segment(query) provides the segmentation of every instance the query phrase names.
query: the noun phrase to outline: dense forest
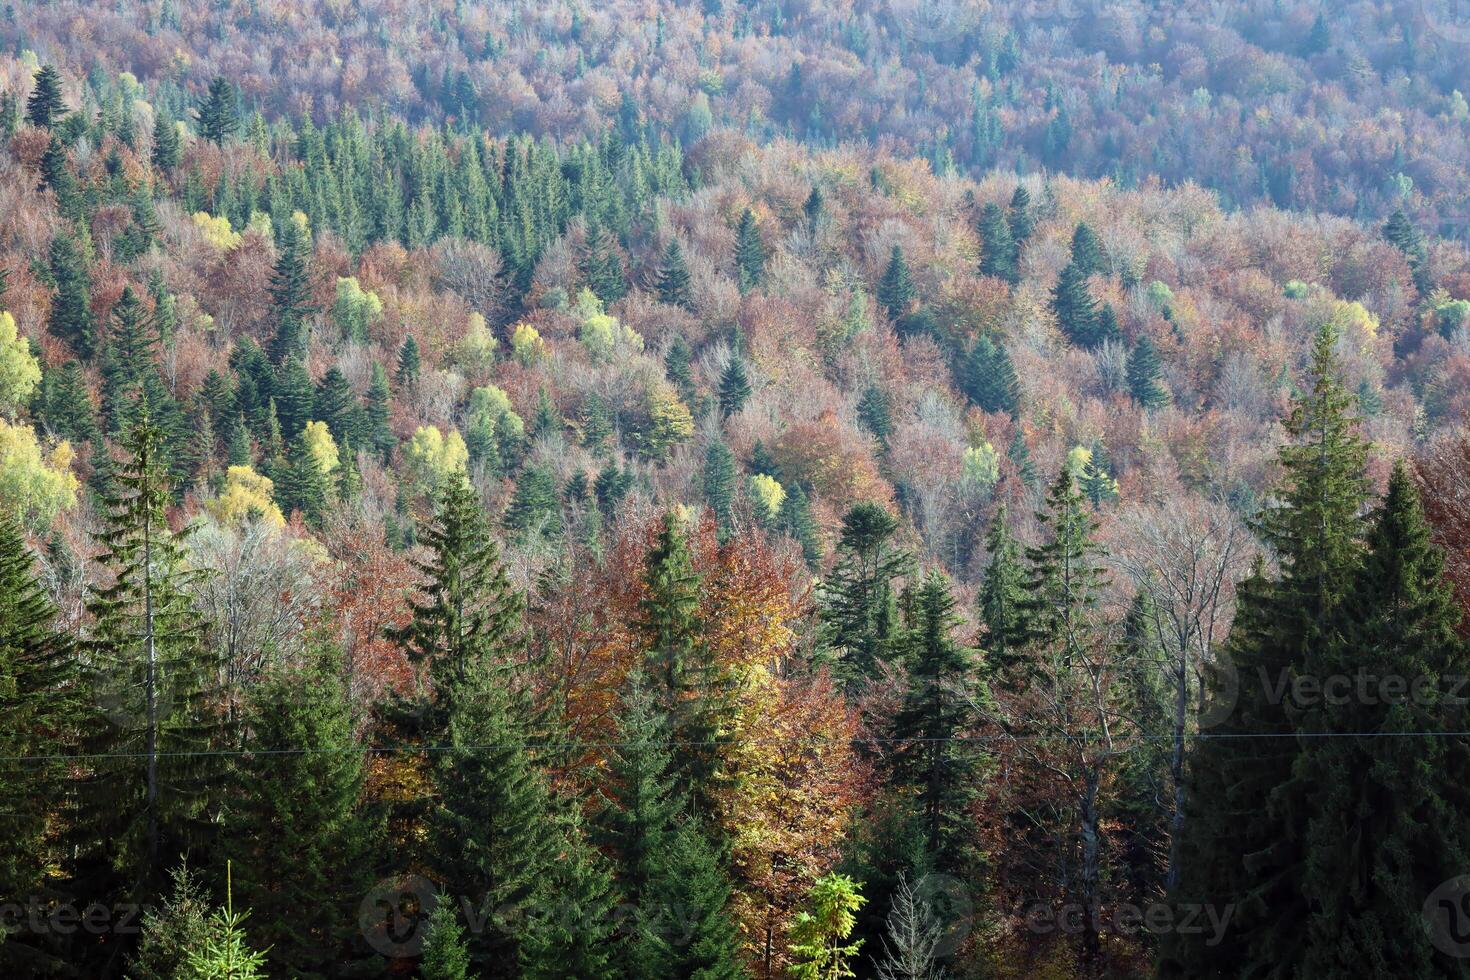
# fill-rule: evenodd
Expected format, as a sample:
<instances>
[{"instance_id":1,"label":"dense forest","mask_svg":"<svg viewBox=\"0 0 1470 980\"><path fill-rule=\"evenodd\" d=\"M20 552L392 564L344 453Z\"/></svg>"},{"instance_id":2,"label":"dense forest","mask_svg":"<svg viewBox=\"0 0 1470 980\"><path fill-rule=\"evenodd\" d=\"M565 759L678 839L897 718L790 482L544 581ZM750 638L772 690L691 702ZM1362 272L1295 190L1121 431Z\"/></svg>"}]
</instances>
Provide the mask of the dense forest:
<instances>
[{"instance_id":1,"label":"dense forest","mask_svg":"<svg viewBox=\"0 0 1470 980\"><path fill-rule=\"evenodd\" d=\"M874 3L267 4L53 2L0 11L0 813L0 973L21 977L775 978L1470 977L1470 819L1465 610L1470 598L1470 265L1462 38L1442 5L1077 6Z\"/></svg>"}]
</instances>

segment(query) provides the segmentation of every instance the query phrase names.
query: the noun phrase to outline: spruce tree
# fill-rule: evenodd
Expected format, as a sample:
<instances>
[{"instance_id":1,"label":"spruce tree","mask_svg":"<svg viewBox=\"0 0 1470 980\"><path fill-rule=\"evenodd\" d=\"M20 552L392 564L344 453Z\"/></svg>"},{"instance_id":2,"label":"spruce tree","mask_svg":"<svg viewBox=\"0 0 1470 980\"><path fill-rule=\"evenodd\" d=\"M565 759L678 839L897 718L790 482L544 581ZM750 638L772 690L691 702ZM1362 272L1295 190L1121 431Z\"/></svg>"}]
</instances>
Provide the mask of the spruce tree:
<instances>
[{"instance_id":1,"label":"spruce tree","mask_svg":"<svg viewBox=\"0 0 1470 980\"><path fill-rule=\"evenodd\" d=\"M503 527L520 536L535 534L549 538L559 537L563 530L559 488L556 478L547 467L540 465L528 466L521 472L511 501L503 517Z\"/></svg>"},{"instance_id":2,"label":"spruce tree","mask_svg":"<svg viewBox=\"0 0 1470 980\"><path fill-rule=\"evenodd\" d=\"M157 337L153 321L130 287L125 287L112 312L112 325L102 350L101 362L103 422L109 433L121 432L136 403L142 396L142 389L149 375L155 373L153 358Z\"/></svg>"},{"instance_id":3,"label":"spruce tree","mask_svg":"<svg viewBox=\"0 0 1470 980\"><path fill-rule=\"evenodd\" d=\"M326 423L334 438L340 444L359 437L362 410L357 398L345 376L338 367L333 366L323 376L315 388L311 418Z\"/></svg>"},{"instance_id":4,"label":"spruce tree","mask_svg":"<svg viewBox=\"0 0 1470 980\"><path fill-rule=\"evenodd\" d=\"M976 339L960 365L960 380L962 389L972 402L986 412L1002 412L1015 416L1019 409L1019 383L1009 356L1004 347L983 334Z\"/></svg>"},{"instance_id":5,"label":"spruce tree","mask_svg":"<svg viewBox=\"0 0 1470 980\"><path fill-rule=\"evenodd\" d=\"M1080 223L1076 226L1071 242L1070 256L1072 265L1076 265L1084 278L1099 274L1104 271L1104 257L1100 240L1087 224Z\"/></svg>"},{"instance_id":6,"label":"spruce tree","mask_svg":"<svg viewBox=\"0 0 1470 980\"><path fill-rule=\"evenodd\" d=\"M1076 262L1072 262L1063 268L1053 292L1051 307L1064 334L1075 344L1090 349L1100 344L1105 337L1100 311L1088 288L1088 276Z\"/></svg>"},{"instance_id":7,"label":"spruce tree","mask_svg":"<svg viewBox=\"0 0 1470 980\"><path fill-rule=\"evenodd\" d=\"M530 734L523 697L508 687L503 677L482 663L468 668L464 680L452 684L445 750L434 753L432 777L438 804L428 812L428 864L450 900L466 902L466 913L487 927L472 931L468 942L472 964L484 980L511 980L519 975L517 965L526 942L529 914L555 900L547 888L553 866L564 843L560 829L550 818L552 804L546 782L528 747Z\"/></svg>"},{"instance_id":8,"label":"spruce tree","mask_svg":"<svg viewBox=\"0 0 1470 980\"><path fill-rule=\"evenodd\" d=\"M883 276L878 284L876 295L879 302L890 319L896 320L905 315L917 297L917 292L914 286L909 268L904 258L901 247L895 243L892 249L889 261Z\"/></svg>"},{"instance_id":9,"label":"spruce tree","mask_svg":"<svg viewBox=\"0 0 1470 980\"><path fill-rule=\"evenodd\" d=\"M741 294L764 285L767 259L765 247L760 237L753 212L748 208L743 211L736 230L735 262L738 286Z\"/></svg>"},{"instance_id":10,"label":"spruce tree","mask_svg":"<svg viewBox=\"0 0 1470 980\"><path fill-rule=\"evenodd\" d=\"M75 355L83 361L90 360L97 348L97 328L90 306L90 282L86 261L74 238L67 234L58 233L51 242L49 253L49 266L55 289L47 321L47 331L67 343Z\"/></svg>"},{"instance_id":11,"label":"spruce tree","mask_svg":"<svg viewBox=\"0 0 1470 980\"><path fill-rule=\"evenodd\" d=\"M387 373L380 363L374 362L364 407L365 423L365 437L367 446L381 458L386 459L397 443L389 424L391 410L390 406L391 394Z\"/></svg>"},{"instance_id":12,"label":"spruce tree","mask_svg":"<svg viewBox=\"0 0 1470 980\"><path fill-rule=\"evenodd\" d=\"M1168 403L1170 397L1160 381L1161 369L1157 352L1148 336L1141 336L1129 356L1127 366L1127 379L1129 391L1133 399L1143 408L1151 411Z\"/></svg>"},{"instance_id":13,"label":"spruce tree","mask_svg":"<svg viewBox=\"0 0 1470 980\"><path fill-rule=\"evenodd\" d=\"M990 558L979 594L979 615L985 628L984 647L986 667L993 674L1010 674L1016 665L1025 634L1023 619L1025 596L1025 571L1021 561L1020 545L1009 529L1007 508L1001 504L993 517L987 532L986 545Z\"/></svg>"},{"instance_id":14,"label":"spruce tree","mask_svg":"<svg viewBox=\"0 0 1470 980\"><path fill-rule=\"evenodd\" d=\"M732 355L720 378L718 393L721 417L726 418L741 411L752 393L753 389L741 358L737 355Z\"/></svg>"},{"instance_id":15,"label":"spruce tree","mask_svg":"<svg viewBox=\"0 0 1470 980\"><path fill-rule=\"evenodd\" d=\"M1296 784L1308 788L1309 811L1302 832L1305 861L1301 897L1320 913L1310 916L1300 963L1301 975L1332 977L1458 976L1465 972L1464 963L1435 948L1424 928L1423 903L1453 868L1465 867L1470 855L1470 816L1464 789L1442 775L1463 771L1470 758L1464 740L1452 737L1408 737L1410 733L1463 731L1465 710L1450 693L1466 676L1470 660L1456 631L1462 616L1443 574L1443 556L1431 542L1418 495L1403 463L1397 464L1368 534L1365 557L1353 575L1326 643L1305 650L1309 676L1352 678L1357 688L1347 697L1328 692L1304 707L1296 728L1315 737L1301 740L1292 771ZM1404 690L1393 691L1387 678L1403 682Z\"/></svg>"},{"instance_id":16,"label":"spruce tree","mask_svg":"<svg viewBox=\"0 0 1470 980\"><path fill-rule=\"evenodd\" d=\"M52 135L39 163L41 179L38 189L51 189L62 214L75 220L82 217L78 180L69 167L67 153L59 138Z\"/></svg>"},{"instance_id":17,"label":"spruce tree","mask_svg":"<svg viewBox=\"0 0 1470 980\"><path fill-rule=\"evenodd\" d=\"M63 116L67 111L61 91L61 77L53 66L48 64L40 67L34 75L34 86L26 104L26 121L29 125L40 128L49 128Z\"/></svg>"},{"instance_id":18,"label":"spruce tree","mask_svg":"<svg viewBox=\"0 0 1470 980\"><path fill-rule=\"evenodd\" d=\"M977 725L976 701L984 699L970 679L974 670L971 655L952 637L959 621L947 581L937 572L930 572L914 597L902 646L908 670L908 686L892 727L896 747L891 760L895 782L913 789L922 814L928 851L935 866L965 878L961 871L978 871L979 856L972 842L970 806L978 799L984 758L976 745L965 740Z\"/></svg>"},{"instance_id":19,"label":"spruce tree","mask_svg":"<svg viewBox=\"0 0 1470 980\"><path fill-rule=\"evenodd\" d=\"M314 311L310 303L310 284L308 266L311 250L310 235L293 218L282 221L279 233L279 251L272 273L270 288L276 331L270 346L271 359L278 364L290 356L305 354L307 320Z\"/></svg>"},{"instance_id":20,"label":"spruce tree","mask_svg":"<svg viewBox=\"0 0 1470 980\"><path fill-rule=\"evenodd\" d=\"M676 334L669 343L664 358L666 375L675 386L680 398L687 403L693 401L695 394L691 365L692 352L687 342L682 335Z\"/></svg>"},{"instance_id":21,"label":"spruce tree","mask_svg":"<svg viewBox=\"0 0 1470 980\"><path fill-rule=\"evenodd\" d=\"M419 539L429 552L429 558L412 562L421 577L420 597L410 601L413 619L394 636L403 646L412 663L426 666L438 700L446 697L481 666L503 665L514 660L519 647L522 601L510 584L478 496L463 470L455 472L445 482L437 497L434 518L419 529Z\"/></svg>"},{"instance_id":22,"label":"spruce tree","mask_svg":"<svg viewBox=\"0 0 1470 980\"><path fill-rule=\"evenodd\" d=\"M726 705L725 678L705 645L705 627L699 612L701 580L695 568L688 533L676 513L670 511L645 559L644 588L637 625L645 645L645 669L679 748L675 751L672 771L680 790L687 793L701 815L709 810L712 786L721 768L716 743Z\"/></svg>"},{"instance_id":23,"label":"spruce tree","mask_svg":"<svg viewBox=\"0 0 1470 980\"><path fill-rule=\"evenodd\" d=\"M330 976L353 958L357 906L370 888L378 828L361 806L367 760L355 730L359 721L346 686L340 652L320 640L308 647L300 667L274 666L249 694L243 750L231 778L233 793L222 842L225 854L234 861L236 897L251 910L251 939L267 950L268 963L273 974L305 978Z\"/></svg>"},{"instance_id":24,"label":"spruce tree","mask_svg":"<svg viewBox=\"0 0 1470 980\"><path fill-rule=\"evenodd\" d=\"M700 476L701 488L705 502L710 508L721 531L727 533L731 530L732 512L735 494L736 470L734 456L722 439L716 437L708 444Z\"/></svg>"},{"instance_id":25,"label":"spruce tree","mask_svg":"<svg viewBox=\"0 0 1470 980\"><path fill-rule=\"evenodd\" d=\"M1008 209L1007 218L1013 244L1018 249L1026 243L1034 229L1035 219L1032 213L1030 196L1024 186L1018 185L1012 195Z\"/></svg>"},{"instance_id":26,"label":"spruce tree","mask_svg":"<svg viewBox=\"0 0 1470 980\"><path fill-rule=\"evenodd\" d=\"M820 609L828 643L839 656L841 671L850 680L875 676L879 661L889 659L900 634L892 582L909 571L912 561L910 554L895 547L892 541L899 521L878 504L865 502L854 505L844 516L837 561L830 575L819 587Z\"/></svg>"},{"instance_id":27,"label":"spruce tree","mask_svg":"<svg viewBox=\"0 0 1470 980\"><path fill-rule=\"evenodd\" d=\"M78 361L70 360L58 367L45 369L32 408L38 421L52 434L79 444L97 437L98 427L85 376Z\"/></svg>"},{"instance_id":28,"label":"spruce tree","mask_svg":"<svg viewBox=\"0 0 1470 980\"><path fill-rule=\"evenodd\" d=\"M730 886L710 840L688 808L688 798L679 791L673 774L677 767L666 746L675 735L653 697L635 674L620 718L618 740L610 761L607 800L597 817L598 843L616 856L617 886L627 907L626 936L618 950L616 964L626 977L742 978L738 940L728 908Z\"/></svg>"},{"instance_id":29,"label":"spruce tree","mask_svg":"<svg viewBox=\"0 0 1470 980\"><path fill-rule=\"evenodd\" d=\"M238 131L240 124L238 102L234 88L225 78L217 76L210 82L206 96L198 110L201 136L220 146Z\"/></svg>"},{"instance_id":30,"label":"spruce tree","mask_svg":"<svg viewBox=\"0 0 1470 980\"><path fill-rule=\"evenodd\" d=\"M310 527L320 527L327 511L329 496L329 483L327 475L301 435L293 439L286 453L283 466L273 467L271 476L274 481L274 498L282 513L288 516L298 512Z\"/></svg>"},{"instance_id":31,"label":"spruce tree","mask_svg":"<svg viewBox=\"0 0 1470 980\"><path fill-rule=\"evenodd\" d=\"M470 955L458 920L456 903L451 899L437 901L428 917L418 972L418 980L469 980Z\"/></svg>"},{"instance_id":32,"label":"spruce tree","mask_svg":"<svg viewBox=\"0 0 1470 980\"><path fill-rule=\"evenodd\" d=\"M87 606L95 621L87 645L91 670L89 703L100 713L82 726L85 752L92 758L81 777L77 875L83 891L99 899L123 887L152 889L162 883L165 860L203 844L213 819L207 803L219 777L217 758L192 754L209 749L218 722L212 705L214 668L188 589L203 574L188 569L185 544L190 528L174 533L167 519L173 496L162 451L163 434L144 411L125 436L126 457L112 476L102 531L100 561L111 583L95 591Z\"/></svg>"},{"instance_id":33,"label":"spruce tree","mask_svg":"<svg viewBox=\"0 0 1470 980\"><path fill-rule=\"evenodd\" d=\"M777 526L800 545L805 560L809 567L816 567L822 559L822 551L819 530L812 514L808 497L799 483L793 483L784 488L786 492L777 515Z\"/></svg>"},{"instance_id":34,"label":"spruce tree","mask_svg":"<svg viewBox=\"0 0 1470 980\"><path fill-rule=\"evenodd\" d=\"M884 390L875 385L871 384L864 388L857 405L857 417L860 425L877 439L881 446L886 447L888 439L892 432L892 422L889 397Z\"/></svg>"},{"instance_id":35,"label":"spruce tree","mask_svg":"<svg viewBox=\"0 0 1470 980\"><path fill-rule=\"evenodd\" d=\"M39 894L49 865L56 859L50 850L54 824L62 814L68 779L62 758L75 717L76 677L71 641L55 627L56 610L33 572L34 557L26 546L21 527L9 514L0 514L0 714L6 719L0 737L0 797L7 827L5 847L0 847L0 893L16 899ZM0 944L0 965L7 963L6 944Z\"/></svg>"},{"instance_id":36,"label":"spruce tree","mask_svg":"<svg viewBox=\"0 0 1470 980\"><path fill-rule=\"evenodd\" d=\"M1027 487L1033 487L1037 484L1038 476L1022 431L1018 425L1007 450L1007 456L1016 467L1020 474L1023 482Z\"/></svg>"},{"instance_id":37,"label":"spruce tree","mask_svg":"<svg viewBox=\"0 0 1470 980\"><path fill-rule=\"evenodd\" d=\"M421 368L421 364L418 343L412 335L408 335L400 348L395 379L400 386L410 384L418 378Z\"/></svg>"},{"instance_id":38,"label":"spruce tree","mask_svg":"<svg viewBox=\"0 0 1470 980\"><path fill-rule=\"evenodd\" d=\"M152 140L151 163L156 169L165 174L171 173L178 164L180 153L180 140L176 123L163 112L158 112L155 116Z\"/></svg>"},{"instance_id":39,"label":"spruce tree","mask_svg":"<svg viewBox=\"0 0 1470 980\"><path fill-rule=\"evenodd\" d=\"M980 274L1001 279L1012 284L1019 282L1017 247L1006 215L999 205L992 203L984 205L979 222L979 233L982 251L979 267Z\"/></svg>"},{"instance_id":40,"label":"spruce tree","mask_svg":"<svg viewBox=\"0 0 1470 980\"><path fill-rule=\"evenodd\" d=\"M670 240L657 273L656 289L659 301L688 309L691 308L690 275L680 242L676 238Z\"/></svg>"},{"instance_id":41,"label":"spruce tree","mask_svg":"<svg viewBox=\"0 0 1470 980\"><path fill-rule=\"evenodd\" d=\"M1259 520L1259 531L1274 548L1281 569L1274 580L1259 570L1238 589L1236 615L1224 653L1224 666L1211 674L1209 696L1224 716L1190 756L1175 900L1237 908L1227 942L1208 948L1200 935L1167 936L1160 970L1164 976L1244 976L1282 963L1297 964L1304 948L1299 938L1311 922L1301 898L1308 857L1305 851L1305 812L1292 804L1312 790L1293 775L1302 751L1297 739L1299 708L1279 685L1313 668L1314 652L1332 642L1333 625L1349 593L1363 551L1367 447L1350 412L1355 400L1339 376L1336 330L1325 325L1314 342L1307 390L1297 398L1284 424L1288 441L1278 453L1283 476L1275 502Z\"/></svg>"},{"instance_id":42,"label":"spruce tree","mask_svg":"<svg viewBox=\"0 0 1470 980\"><path fill-rule=\"evenodd\" d=\"M564 976L593 980L621 980L623 975L615 963L618 895L613 890L612 871L606 858L587 841L577 809L564 806L556 821L563 837L559 852L544 883L553 902L533 913L520 952L521 976L526 980L561 980Z\"/></svg>"},{"instance_id":43,"label":"spruce tree","mask_svg":"<svg viewBox=\"0 0 1470 980\"><path fill-rule=\"evenodd\" d=\"M589 230L579 270L585 284L604 304L611 304L624 297L628 290L628 283L616 241L606 227Z\"/></svg>"},{"instance_id":44,"label":"spruce tree","mask_svg":"<svg viewBox=\"0 0 1470 980\"><path fill-rule=\"evenodd\" d=\"M302 357L290 354L278 367L272 388L276 417L284 434L299 434L308 422L315 420L316 390Z\"/></svg>"}]
</instances>

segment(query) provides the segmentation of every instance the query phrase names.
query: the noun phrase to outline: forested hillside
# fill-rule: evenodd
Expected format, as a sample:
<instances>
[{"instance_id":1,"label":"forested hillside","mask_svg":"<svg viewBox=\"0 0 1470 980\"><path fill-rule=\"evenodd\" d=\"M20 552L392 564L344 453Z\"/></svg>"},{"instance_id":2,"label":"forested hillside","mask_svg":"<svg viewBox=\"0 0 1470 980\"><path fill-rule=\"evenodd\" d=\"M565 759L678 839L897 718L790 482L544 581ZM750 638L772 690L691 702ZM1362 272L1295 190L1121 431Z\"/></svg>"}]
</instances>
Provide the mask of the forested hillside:
<instances>
[{"instance_id":1,"label":"forested hillside","mask_svg":"<svg viewBox=\"0 0 1470 980\"><path fill-rule=\"evenodd\" d=\"M1080 0L798 0L477 4L437 0L409 5L363 0L300 5L240 1L95 4L56 0L0 22L0 39L110 76L125 71L159 89L161 104L177 116L216 74L240 86L247 106L275 115L333 117L344 107L563 138L596 138L608 124L640 115L691 143L715 125L732 126L761 141L784 135L822 146L859 139L966 174L1037 167L1134 186L1154 174L1173 184L1191 180L1217 191L1229 207L1260 203L1383 221L1401 205L1422 227L1463 239L1470 228L1468 22L1453 0L1394 2L1085 3Z\"/></svg>"},{"instance_id":2,"label":"forested hillside","mask_svg":"<svg viewBox=\"0 0 1470 980\"><path fill-rule=\"evenodd\" d=\"M515 6L186 4L51 4L6 11L0 67L0 675L0 968L14 976L553 978L1268 976L1464 976L1468 961L1429 900L1470 868L1460 609L1470 597L1470 254L1464 249L1464 67L1424 25L1362 4L1326 21L1304 8L1080 12L826 4ZM1374 684L1372 696L1324 697L1324 679Z\"/></svg>"}]
</instances>

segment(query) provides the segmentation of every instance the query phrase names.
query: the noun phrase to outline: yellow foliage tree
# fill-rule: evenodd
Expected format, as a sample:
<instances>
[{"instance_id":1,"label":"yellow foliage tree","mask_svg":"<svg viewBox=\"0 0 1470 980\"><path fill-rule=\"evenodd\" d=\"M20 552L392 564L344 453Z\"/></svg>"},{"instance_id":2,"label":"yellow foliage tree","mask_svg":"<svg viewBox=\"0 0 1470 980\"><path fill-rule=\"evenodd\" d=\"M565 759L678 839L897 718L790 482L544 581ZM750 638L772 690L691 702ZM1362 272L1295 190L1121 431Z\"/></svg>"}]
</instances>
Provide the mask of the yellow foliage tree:
<instances>
[{"instance_id":1,"label":"yellow foliage tree","mask_svg":"<svg viewBox=\"0 0 1470 980\"><path fill-rule=\"evenodd\" d=\"M749 479L751 494L763 516L768 519L776 517L786 496L785 490L777 480L766 474L755 474Z\"/></svg>"},{"instance_id":2,"label":"yellow foliage tree","mask_svg":"<svg viewBox=\"0 0 1470 980\"><path fill-rule=\"evenodd\" d=\"M32 526L42 526L50 523L59 512L75 505L78 482L70 470L75 454L68 441L59 442L49 453L43 453L32 428L24 424L12 424L0 418L0 504L22 522Z\"/></svg>"},{"instance_id":3,"label":"yellow foliage tree","mask_svg":"<svg viewBox=\"0 0 1470 980\"><path fill-rule=\"evenodd\" d=\"M435 492L446 477L467 467L469 455L464 440L458 431L451 429L447 437L435 426L420 426L405 447L404 456L421 488L427 492Z\"/></svg>"},{"instance_id":4,"label":"yellow foliage tree","mask_svg":"<svg viewBox=\"0 0 1470 980\"><path fill-rule=\"evenodd\" d=\"M0 413L12 416L17 409L28 402L41 377L40 365L32 354L27 340L19 335L16 322L10 312L0 311Z\"/></svg>"},{"instance_id":5,"label":"yellow foliage tree","mask_svg":"<svg viewBox=\"0 0 1470 980\"><path fill-rule=\"evenodd\" d=\"M200 230L204 237L213 247L222 252L228 252L239 245L242 236L232 230L230 222L226 216L213 217L206 212L201 211L193 214L193 222Z\"/></svg>"},{"instance_id":6,"label":"yellow foliage tree","mask_svg":"<svg viewBox=\"0 0 1470 980\"><path fill-rule=\"evenodd\" d=\"M274 481L257 473L249 466L232 466L227 469L225 486L220 495L206 505L208 511L220 524L238 524L253 515L276 526L284 526L285 520L273 497Z\"/></svg>"},{"instance_id":7,"label":"yellow foliage tree","mask_svg":"<svg viewBox=\"0 0 1470 980\"><path fill-rule=\"evenodd\" d=\"M529 366L545 357L546 346L538 331L528 323L517 323L512 333L511 344L513 354L520 363Z\"/></svg>"},{"instance_id":8,"label":"yellow foliage tree","mask_svg":"<svg viewBox=\"0 0 1470 980\"><path fill-rule=\"evenodd\" d=\"M328 478L338 466L340 461L337 446L326 423L319 421L310 421L305 426L302 435L307 451L315 461L323 476Z\"/></svg>"}]
</instances>

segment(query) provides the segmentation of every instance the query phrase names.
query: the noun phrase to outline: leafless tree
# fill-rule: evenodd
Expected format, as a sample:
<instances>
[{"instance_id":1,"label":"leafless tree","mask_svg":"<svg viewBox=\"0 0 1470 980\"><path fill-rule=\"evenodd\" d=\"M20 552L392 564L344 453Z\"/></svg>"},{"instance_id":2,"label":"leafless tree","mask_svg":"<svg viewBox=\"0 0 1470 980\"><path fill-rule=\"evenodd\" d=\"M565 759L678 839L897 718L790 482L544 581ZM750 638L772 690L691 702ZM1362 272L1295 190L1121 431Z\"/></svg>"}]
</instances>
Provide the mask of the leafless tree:
<instances>
[{"instance_id":1,"label":"leafless tree","mask_svg":"<svg viewBox=\"0 0 1470 980\"><path fill-rule=\"evenodd\" d=\"M471 308L485 317L491 323L497 323L503 307L502 259L497 251L481 243L459 238L445 238L434 245L433 254L439 284L460 296Z\"/></svg>"},{"instance_id":2,"label":"leafless tree","mask_svg":"<svg viewBox=\"0 0 1470 980\"><path fill-rule=\"evenodd\" d=\"M1223 638L1233 616L1235 583L1244 576L1256 550L1254 540L1239 518L1224 505L1195 498L1175 496L1164 500L1138 503L1126 508L1112 526L1111 560L1149 600L1144 607L1162 653L1161 667L1173 691L1171 774L1173 792L1170 866L1166 882L1172 887L1178 871L1174 851L1183 820L1184 784L1184 744L1191 727L1199 722L1198 713L1204 695L1204 666L1214 661L1216 644Z\"/></svg>"}]
</instances>

